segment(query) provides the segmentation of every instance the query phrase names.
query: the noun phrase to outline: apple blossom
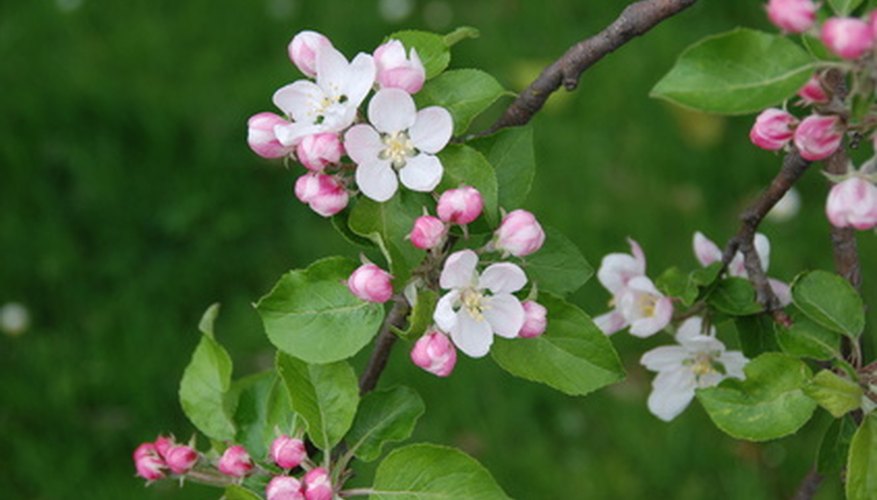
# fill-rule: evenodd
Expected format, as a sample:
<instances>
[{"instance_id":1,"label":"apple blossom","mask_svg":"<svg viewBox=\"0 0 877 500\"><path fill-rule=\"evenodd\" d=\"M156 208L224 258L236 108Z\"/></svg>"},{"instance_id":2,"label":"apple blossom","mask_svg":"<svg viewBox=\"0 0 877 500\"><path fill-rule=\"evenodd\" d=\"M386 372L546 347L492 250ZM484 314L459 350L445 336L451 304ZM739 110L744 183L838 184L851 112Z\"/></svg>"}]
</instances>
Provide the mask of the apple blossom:
<instances>
[{"instance_id":1,"label":"apple blossom","mask_svg":"<svg viewBox=\"0 0 877 500\"><path fill-rule=\"evenodd\" d=\"M358 165L355 176L357 185L364 195L378 202L386 201L395 194L399 181L412 191L431 192L439 183L443 174L443 165L435 154L443 149L450 139L453 128L453 121L449 112L442 107L432 106L417 111L413 99L405 91L390 88L378 91L368 104L368 115L371 125L361 124L353 127L345 133L345 146L350 157Z\"/></svg>"},{"instance_id":2,"label":"apple blossom","mask_svg":"<svg viewBox=\"0 0 877 500\"><path fill-rule=\"evenodd\" d=\"M436 330L428 331L428 332L418 339L413 348L410 354L411 359L414 364L423 369L440 377L447 377L453 370L457 360L456 350L451 342L446 335Z\"/></svg>"},{"instance_id":3,"label":"apple blossom","mask_svg":"<svg viewBox=\"0 0 877 500\"><path fill-rule=\"evenodd\" d=\"M307 204L318 214L324 217L329 217L343 210L349 204L349 195L346 189L338 179L326 174L311 172L298 178L295 184L294 193L299 200Z\"/></svg>"},{"instance_id":4,"label":"apple blossom","mask_svg":"<svg viewBox=\"0 0 877 500\"><path fill-rule=\"evenodd\" d=\"M315 77L317 73L317 54L320 49L324 47L333 47L330 41L326 36L314 31L306 30L300 32L294 36L288 46L288 52L290 59L302 73L309 77Z\"/></svg>"},{"instance_id":5,"label":"apple blossom","mask_svg":"<svg viewBox=\"0 0 877 500\"><path fill-rule=\"evenodd\" d=\"M530 338L540 336L545 332L547 324L547 309L539 303L528 299L521 304L524 310L524 323L517 335L522 338Z\"/></svg>"},{"instance_id":6,"label":"apple blossom","mask_svg":"<svg viewBox=\"0 0 877 500\"><path fill-rule=\"evenodd\" d=\"M803 104L809 105L828 102L829 97L817 73L817 75L812 76L804 86L799 90L797 94L802 100Z\"/></svg>"},{"instance_id":7,"label":"apple blossom","mask_svg":"<svg viewBox=\"0 0 877 500\"><path fill-rule=\"evenodd\" d=\"M218 463L217 467L220 472L226 475L239 478L248 475L254 466L253 462L250 456L243 446L239 445L233 445L225 450Z\"/></svg>"},{"instance_id":8,"label":"apple blossom","mask_svg":"<svg viewBox=\"0 0 877 500\"><path fill-rule=\"evenodd\" d=\"M350 276L347 281L347 286L352 293L361 299L370 302L383 303L389 300L393 296L392 276L387 272L376 265L371 263L367 263L356 269Z\"/></svg>"},{"instance_id":9,"label":"apple blossom","mask_svg":"<svg viewBox=\"0 0 877 500\"><path fill-rule=\"evenodd\" d=\"M760 148L773 151L782 149L794 136L794 132L793 127L797 124L797 120L794 116L787 112L776 108L770 108L763 111L758 115L749 135L751 142Z\"/></svg>"},{"instance_id":10,"label":"apple blossom","mask_svg":"<svg viewBox=\"0 0 877 500\"><path fill-rule=\"evenodd\" d=\"M164 455L166 464L171 471L175 474L181 475L187 473L198 462L199 458L198 452L189 446L183 445L173 445Z\"/></svg>"},{"instance_id":11,"label":"apple blossom","mask_svg":"<svg viewBox=\"0 0 877 500\"><path fill-rule=\"evenodd\" d=\"M512 294L523 288L527 281L526 274L515 264L503 262L490 265L479 275L477 271L478 257L474 251L466 249L453 253L447 258L440 276L440 288L451 290L438 301L433 318L439 328L449 333L452 340L457 347L470 357L477 358L487 354L493 342L493 334L508 338L515 338L524 324L524 310L519 300Z\"/></svg>"},{"instance_id":12,"label":"apple blossom","mask_svg":"<svg viewBox=\"0 0 877 500\"><path fill-rule=\"evenodd\" d=\"M849 17L827 19L823 24L821 31L821 39L828 49L837 55L845 59L858 59L871 50L874 44L874 34L870 25L861 19Z\"/></svg>"},{"instance_id":13,"label":"apple blossom","mask_svg":"<svg viewBox=\"0 0 877 500\"><path fill-rule=\"evenodd\" d=\"M608 291L614 295L620 292L632 278L645 275L646 265L645 256L639 244L634 239L627 239L631 248L631 254L613 253L606 255L602 260L597 273L598 280Z\"/></svg>"},{"instance_id":14,"label":"apple blossom","mask_svg":"<svg viewBox=\"0 0 877 500\"><path fill-rule=\"evenodd\" d=\"M408 237L413 245L420 249L426 250L438 247L445 239L447 232L447 226L439 218L428 215L424 215L417 218Z\"/></svg>"},{"instance_id":15,"label":"apple blossom","mask_svg":"<svg viewBox=\"0 0 877 500\"><path fill-rule=\"evenodd\" d=\"M333 488L327 470L321 467L317 467L307 472L303 478L304 488L304 493L306 500L331 500L333 496Z\"/></svg>"},{"instance_id":16,"label":"apple blossom","mask_svg":"<svg viewBox=\"0 0 877 500\"><path fill-rule=\"evenodd\" d=\"M248 130L247 142L252 151L263 158L270 159L280 158L288 155L293 151L292 147L285 146L279 142L275 134L275 127L279 125L285 125L289 123L286 119L270 112L263 112L252 116L247 120Z\"/></svg>"},{"instance_id":17,"label":"apple blossom","mask_svg":"<svg viewBox=\"0 0 877 500\"><path fill-rule=\"evenodd\" d=\"M743 368L748 361L740 351L726 351L724 344L715 337L715 328L710 328L710 335L702 335L702 320L699 316L687 319L678 329L675 338L679 345L657 347L645 353L640 361L647 369L658 373L652 383L652 391L648 399L648 408L654 415L665 421L670 421L681 413L689 404L694 397L696 389L715 386L724 379L731 377L743 380L745 378Z\"/></svg>"},{"instance_id":18,"label":"apple blossom","mask_svg":"<svg viewBox=\"0 0 877 500\"><path fill-rule=\"evenodd\" d=\"M161 479L165 476L164 469L166 465L162 459L153 443L143 443L134 450L133 457L137 475L148 481L153 481Z\"/></svg>"},{"instance_id":19,"label":"apple blossom","mask_svg":"<svg viewBox=\"0 0 877 500\"><path fill-rule=\"evenodd\" d=\"M850 227L860 230L872 229L877 225L877 186L862 177L852 177L833 186L827 199L826 206L826 213L831 224L839 228Z\"/></svg>"},{"instance_id":20,"label":"apple blossom","mask_svg":"<svg viewBox=\"0 0 877 500\"><path fill-rule=\"evenodd\" d=\"M439 218L445 222L463 225L471 223L481 215L484 204L483 199L479 191L473 187L469 186L462 186L458 188L447 190L441 195L437 204L437 213Z\"/></svg>"},{"instance_id":21,"label":"apple blossom","mask_svg":"<svg viewBox=\"0 0 877 500\"><path fill-rule=\"evenodd\" d=\"M280 467L284 469L292 469L299 466L303 460L307 458L307 454L304 442L300 439L291 437L287 435L281 435L272 442L269 453L272 460Z\"/></svg>"},{"instance_id":22,"label":"apple blossom","mask_svg":"<svg viewBox=\"0 0 877 500\"><path fill-rule=\"evenodd\" d=\"M321 171L328 165L338 163L344 154L344 149L338 134L326 132L307 136L296 146L296 158L308 169L314 171Z\"/></svg>"},{"instance_id":23,"label":"apple blossom","mask_svg":"<svg viewBox=\"0 0 877 500\"><path fill-rule=\"evenodd\" d=\"M521 257L532 254L541 248L545 240L545 234L540 224L532 213L522 209L517 209L505 215L499 227L496 231L493 245L497 249L517 257Z\"/></svg>"},{"instance_id":24,"label":"apple blossom","mask_svg":"<svg viewBox=\"0 0 877 500\"><path fill-rule=\"evenodd\" d=\"M825 116L813 114L804 119L795 130L794 142L798 149L802 158L811 161L821 160L833 154L841 144L844 133L839 117L833 116Z\"/></svg>"},{"instance_id":25,"label":"apple blossom","mask_svg":"<svg viewBox=\"0 0 877 500\"><path fill-rule=\"evenodd\" d=\"M373 55L377 70L376 81L381 88L398 88L410 94L417 93L422 87L425 81L425 69L415 48L411 48L406 58L405 48L399 40L390 40L377 48Z\"/></svg>"},{"instance_id":26,"label":"apple blossom","mask_svg":"<svg viewBox=\"0 0 877 500\"><path fill-rule=\"evenodd\" d=\"M304 500L305 496L302 490L302 484L296 478L289 476L274 476L266 487L266 500Z\"/></svg>"},{"instance_id":27,"label":"apple blossom","mask_svg":"<svg viewBox=\"0 0 877 500\"><path fill-rule=\"evenodd\" d=\"M770 0L766 6L768 17L772 23L784 31L791 33L802 33L808 31L814 24L816 20L816 13L819 7L811 0Z\"/></svg>"}]
</instances>

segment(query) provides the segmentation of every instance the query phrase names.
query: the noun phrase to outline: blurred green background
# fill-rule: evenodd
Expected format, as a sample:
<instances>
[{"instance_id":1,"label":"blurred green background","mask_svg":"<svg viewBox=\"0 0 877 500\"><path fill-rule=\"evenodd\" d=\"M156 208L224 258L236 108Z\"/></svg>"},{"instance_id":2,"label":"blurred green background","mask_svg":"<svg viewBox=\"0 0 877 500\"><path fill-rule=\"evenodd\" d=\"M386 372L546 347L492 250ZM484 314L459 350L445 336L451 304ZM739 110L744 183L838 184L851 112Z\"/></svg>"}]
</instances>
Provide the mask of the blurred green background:
<instances>
[{"instance_id":1,"label":"blurred green background","mask_svg":"<svg viewBox=\"0 0 877 500\"><path fill-rule=\"evenodd\" d=\"M134 476L130 455L136 445L166 431L187 438L192 431L175 398L179 379L198 338L196 322L210 302L222 302L218 336L234 356L237 377L270 365L272 351L251 304L284 272L329 254L354 254L330 226L291 196L294 174L249 152L245 141L247 117L270 108L272 91L299 76L286 57L286 43L305 27L326 33L344 53L372 50L387 33L408 27L446 32L459 25L477 26L482 38L455 46L452 67L482 66L512 90L519 90L565 48L609 23L626 3L621 1L527 0L456 1L434 0L30 0L0 3L0 304L17 301L28 308L32 324L22 335L0 335L0 488L5 498L218 498L219 490L163 483L147 488ZM646 248L652 277L671 265L694 268L690 237L699 228L720 243L734 232L738 210L777 172L779 158L749 145L747 134L752 117L727 119L691 113L648 98L648 92L683 48L705 35L744 25L769 30L760 1L704 1L607 58L585 75L577 92L556 96L534 121L539 172L528 206L546 223L566 231L595 267L606 252L627 250L625 238L632 235ZM636 364L641 353L666 339L642 341L621 333L613 338L629 370L628 381L586 398L570 398L505 374L489 360L462 359L454 376L442 381L412 366L403 345L395 350L382 384L404 381L420 390L428 406L414 439L460 446L481 460L515 498L726 498L751 500L788 497L809 467L828 419L821 413L796 437L758 445L733 441L714 428L696 403L669 425L648 414L645 404L651 377ZM773 242L771 275L790 281L800 269L832 268L826 223L822 210L827 183L814 171L801 182L802 208L797 218L763 226ZM608 296L594 279L572 298L595 316L605 310ZM875 297L873 236L861 237L866 296ZM818 498L839 498L839 480L829 479Z\"/></svg>"}]
</instances>

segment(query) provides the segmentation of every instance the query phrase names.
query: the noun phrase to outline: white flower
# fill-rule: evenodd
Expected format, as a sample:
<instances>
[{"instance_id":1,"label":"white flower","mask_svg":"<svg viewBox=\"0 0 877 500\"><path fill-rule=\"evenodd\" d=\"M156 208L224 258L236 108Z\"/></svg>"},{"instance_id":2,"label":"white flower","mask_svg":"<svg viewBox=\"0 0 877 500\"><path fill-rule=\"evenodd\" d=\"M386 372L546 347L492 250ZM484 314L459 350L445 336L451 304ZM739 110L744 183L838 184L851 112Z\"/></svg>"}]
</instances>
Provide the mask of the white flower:
<instances>
[{"instance_id":1,"label":"white flower","mask_svg":"<svg viewBox=\"0 0 877 500\"><path fill-rule=\"evenodd\" d=\"M345 147L349 156L358 164L355 177L358 186L364 195L378 202L386 201L396 193L399 179L410 190L425 192L433 191L443 176L443 166L435 155L449 142L453 129L453 121L449 112L442 107L434 106L417 111L412 97L402 90L390 88L378 91L369 103L368 116L371 125L356 125L345 134Z\"/></svg>"},{"instance_id":2,"label":"white flower","mask_svg":"<svg viewBox=\"0 0 877 500\"><path fill-rule=\"evenodd\" d=\"M494 334L509 338L515 338L524 324L525 314L521 302L511 294L523 288L527 281L525 273L517 265L509 263L492 264L479 276L476 270L478 256L471 250L462 250L449 256L440 277L440 287L451 290L439 300L433 318L439 328L449 333L454 344L468 356L476 358L488 354Z\"/></svg>"},{"instance_id":3,"label":"white flower","mask_svg":"<svg viewBox=\"0 0 877 500\"><path fill-rule=\"evenodd\" d=\"M274 104L292 118L293 123L275 126L275 136L285 146L295 145L306 136L323 132L340 132L351 125L356 117L357 109L374 84L376 69L372 56L360 52L349 64L343 55L330 45L319 47L316 57L316 83L308 80L300 80L279 89L273 96Z\"/></svg>"},{"instance_id":4,"label":"white flower","mask_svg":"<svg viewBox=\"0 0 877 500\"><path fill-rule=\"evenodd\" d=\"M679 345L658 347L644 354L640 361L649 370L659 372L652 383L652 391L648 399L648 408L654 415L667 422L676 417L689 405L695 394L695 389L715 386L728 377L736 378L741 380L745 378L743 367L749 362L740 351L726 351L723 343L715 338L715 329L711 327L709 335L702 335L702 318L693 316L681 324L675 337Z\"/></svg>"}]
</instances>

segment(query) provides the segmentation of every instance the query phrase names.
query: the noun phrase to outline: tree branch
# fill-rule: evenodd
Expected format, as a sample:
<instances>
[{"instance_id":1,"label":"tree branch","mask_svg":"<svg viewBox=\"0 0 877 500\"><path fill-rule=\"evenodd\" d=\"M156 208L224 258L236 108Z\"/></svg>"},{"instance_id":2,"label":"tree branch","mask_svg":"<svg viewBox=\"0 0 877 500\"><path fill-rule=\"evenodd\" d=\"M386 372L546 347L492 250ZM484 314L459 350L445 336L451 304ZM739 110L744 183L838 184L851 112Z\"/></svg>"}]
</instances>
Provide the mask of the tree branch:
<instances>
[{"instance_id":1,"label":"tree branch","mask_svg":"<svg viewBox=\"0 0 877 500\"><path fill-rule=\"evenodd\" d=\"M794 497L793 500L809 500L814 497L820 485L823 480L823 476L818 473L814 467L809 471L802 480Z\"/></svg>"},{"instance_id":2,"label":"tree branch","mask_svg":"<svg viewBox=\"0 0 877 500\"><path fill-rule=\"evenodd\" d=\"M568 49L564 55L549 66L524 90L493 125L478 136L488 135L506 127L525 125L541 109L551 94L563 85L570 92L577 87L581 74L608 54L614 51L636 37L642 35L664 20L693 5L698 0L641 0L627 6L615 21L597 34L580 42Z\"/></svg>"},{"instance_id":3,"label":"tree branch","mask_svg":"<svg viewBox=\"0 0 877 500\"><path fill-rule=\"evenodd\" d=\"M403 328L410 307L404 297L398 297L389 313L385 318L366 368L360 378L359 385L361 395L368 393L375 388L379 378L387 363L392 348L396 340L396 334L392 331L392 327Z\"/></svg>"}]
</instances>

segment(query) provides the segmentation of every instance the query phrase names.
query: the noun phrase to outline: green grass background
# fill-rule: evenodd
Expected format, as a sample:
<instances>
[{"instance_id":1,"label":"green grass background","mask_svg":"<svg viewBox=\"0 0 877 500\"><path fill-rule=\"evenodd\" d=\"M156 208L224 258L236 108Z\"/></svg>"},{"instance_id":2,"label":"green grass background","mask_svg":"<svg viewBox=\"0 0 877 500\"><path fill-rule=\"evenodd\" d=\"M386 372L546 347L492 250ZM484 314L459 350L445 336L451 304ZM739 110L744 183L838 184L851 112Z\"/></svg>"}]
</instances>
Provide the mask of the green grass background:
<instances>
[{"instance_id":1,"label":"green grass background","mask_svg":"<svg viewBox=\"0 0 877 500\"><path fill-rule=\"evenodd\" d=\"M130 454L137 444L165 431L188 437L192 431L176 400L178 381L198 338L197 321L210 302L223 303L217 335L234 356L236 376L252 373L270 364L272 351L251 304L284 272L329 254L354 254L330 226L292 197L293 174L252 154L245 144L246 118L270 107L273 90L298 77L284 50L291 36L305 27L326 33L348 55L375 47L388 32L409 28L449 31L460 24L479 27L482 37L455 46L452 66L485 68L509 88L517 91L571 44L595 32L614 18L625 2L559 0L413 1L411 14L398 21L386 21L374 0L32 0L0 3L0 302L19 301L30 309L33 326L20 337L0 337L0 485L4 498L218 498L218 490L164 483L147 488L134 477ZM576 93L557 95L534 121L539 170L528 205L546 223L563 229L596 267L606 252L626 250L625 237L636 237L647 251L651 276L672 265L694 268L690 237L699 229L721 242L734 232L737 213L778 170L779 158L749 145L747 134L752 117L722 118L689 113L648 97L648 92L683 48L703 36L743 25L769 30L760 1L704 1L589 69ZM511 495L517 498L725 498L750 500L788 497L809 467L828 419L821 412L798 436L762 444L740 443L721 434L696 404L669 425L648 414L645 403L651 377L636 364L641 353L666 339L642 341L621 333L613 338L630 373L627 381L586 398L572 398L506 375L489 360L461 359L453 378L441 381L412 366L403 347L395 350L381 384L404 382L418 388L428 404L414 439L460 446L483 462ZM822 212L827 183L814 171L801 182L802 213L790 222L763 226L774 243L771 274L789 281L800 270L832 267L827 224ZM594 279L572 298L594 316L606 309L607 294ZM861 237L866 297L875 297L873 235ZM839 480L829 479L818 498L840 498Z\"/></svg>"}]
</instances>

